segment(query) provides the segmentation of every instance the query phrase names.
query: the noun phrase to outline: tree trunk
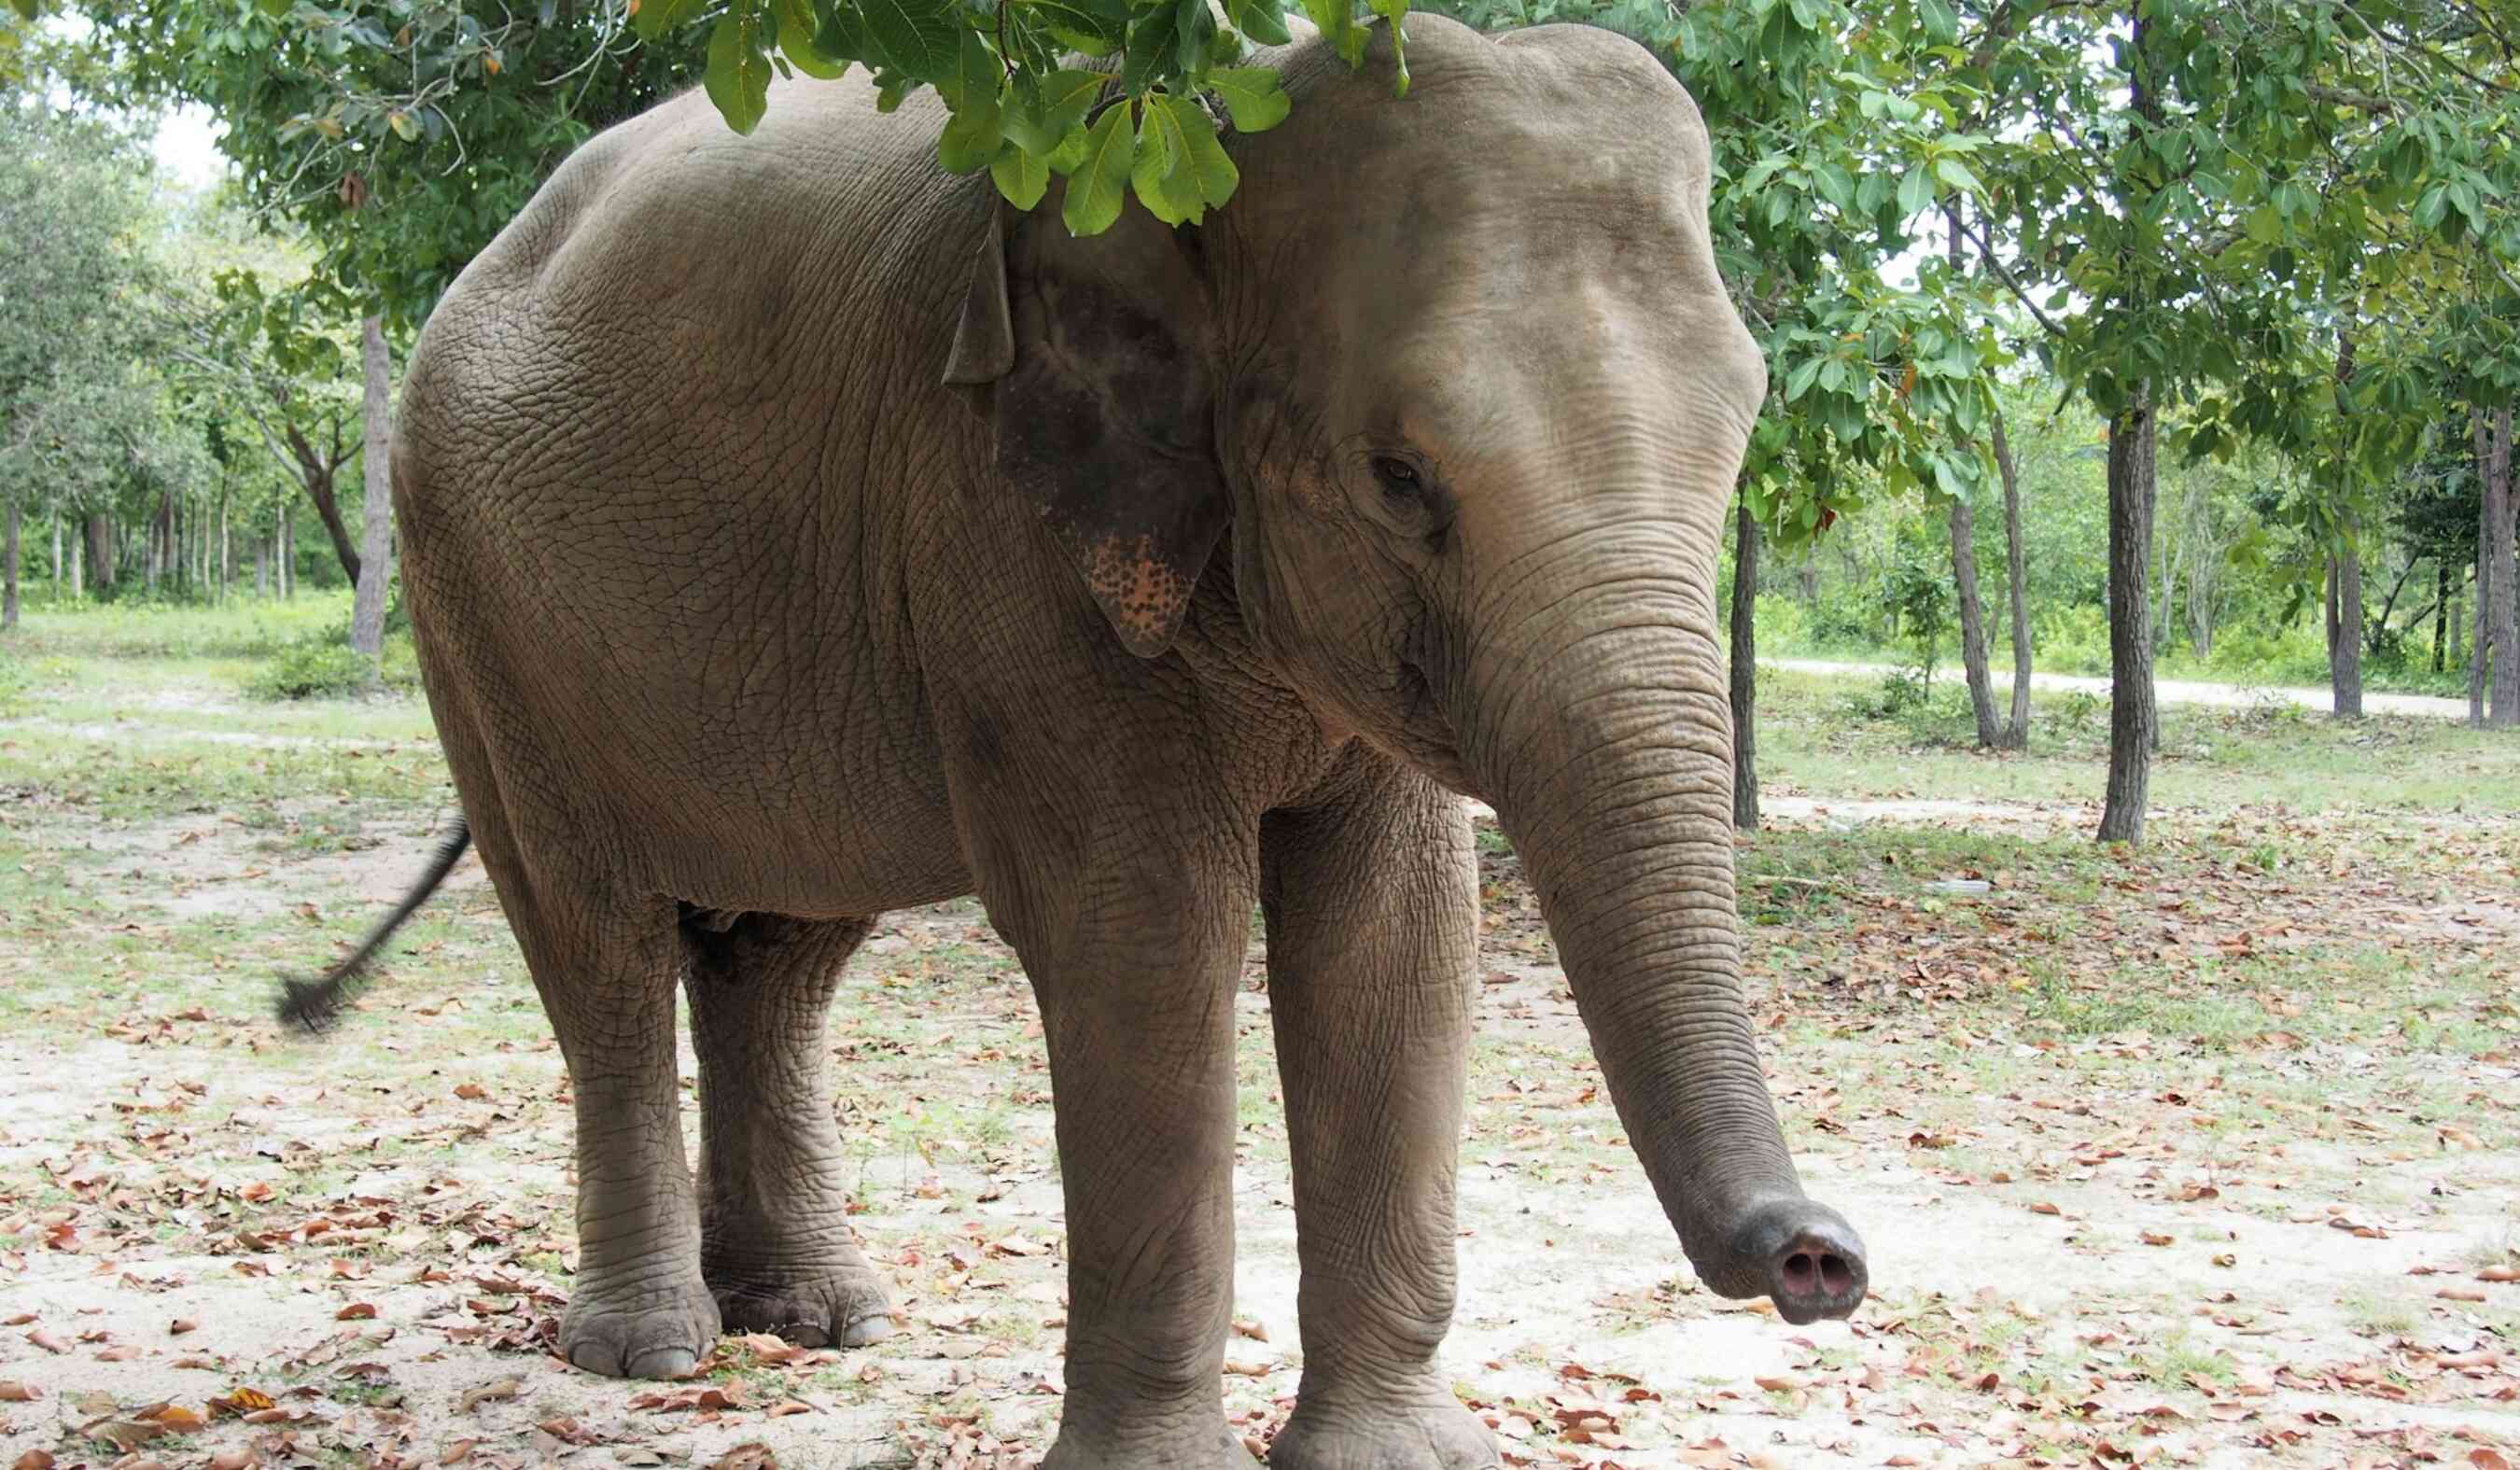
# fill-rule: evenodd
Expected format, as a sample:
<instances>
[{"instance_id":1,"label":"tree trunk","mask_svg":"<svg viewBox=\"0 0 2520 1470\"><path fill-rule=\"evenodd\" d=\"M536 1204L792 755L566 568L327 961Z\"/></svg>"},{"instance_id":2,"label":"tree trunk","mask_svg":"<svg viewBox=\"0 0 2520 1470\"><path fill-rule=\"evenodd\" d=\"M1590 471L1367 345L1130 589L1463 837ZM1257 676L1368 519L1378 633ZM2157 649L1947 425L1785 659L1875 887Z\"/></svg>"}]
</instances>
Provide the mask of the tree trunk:
<instances>
[{"instance_id":1,"label":"tree trunk","mask_svg":"<svg viewBox=\"0 0 2520 1470\"><path fill-rule=\"evenodd\" d=\"M1992 445L2003 491L2007 574L2007 594L2013 672L2008 717L2002 743L2005 748L2018 750L2027 748L2030 718L2034 651L2026 608L2026 569L2017 473L2002 416L1998 411L1992 422Z\"/></svg>"},{"instance_id":2,"label":"tree trunk","mask_svg":"<svg viewBox=\"0 0 2520 1470\"><path fill-rule=\"evenodd\" d=\"M1963 664L1975 721L1978 745L1994 749L2002 742L1992 692L1986 630L1975 563L1972 508L1964 496L1953 496L1949 512L1950 546L1961 625Z\"/></svg>"},{"instance_id":3,"label":"tree trunk","mask_svg":"<svg viewBox=\"0 0 2520 1470\"><path fill-rule=\"evenodd\" d=\"M2447 635L2450 621L2451 578L2449 564L2446 559L2436 558L2436 581L2437 601L2434 608L2433 652L2433 673L2446 673Z\"/></svg>"},{"instance_id":4,"label":"tree trunk","mask_svg":"<svg viewBox=\"0 0 2520 1470\"><path fill-rule=\"evenodd\" d=\"M56 602L61 600L63 592L64 570L64 518L57 509L52 517L52 594Z\"/></svg>"},{"instance_id":5,"label":"tree trunk","mask_svg":"<svg viewBox=\"0 0 2520 1470\"><path fill-rule=\"evenodd\" d=\"M2177 577L2176 565L2173 558L2170 534L2161 532L2156 514L2155 519L2158 589L2158 606L2151 619L2151 632L2156 657L2169 651Z\"/></svg>"},{"instance_id":6,"label":"tree trunk","mask_svg":"<svg viewBox=\"0 0 2520 1470\"><path fill-rule=\"evenodd\" d=\"M108 513L92 513L86 517L86 537L89 565L89 580L100 593L114 585L115 575L113 522Z\"/></svg>"},{"instance_id":7,"label":"tree trunk","mask_svg":"<svg viewBox=\"0 0 2520 1470\"><path fill-rule=\"evenodd\" d=\"M216 599L223 603L226 599L231 585L235 581L236 566L231 530L228 493L223 485L218 503L217 521L217 557Z\"/></svg>"},{"instance_id":8,"label":"tree trunk","mask_svg":"<svg viewBox=\"0 0 2520 1470\"><path fill-rule=\"evenodd\" d=\"M258 535L253 539L255 578L255 596L258 601L267 599L269 594L269 577L272 547L270 537Z\"/></svg>"},{"instance_id":9,"label":"tree trunk","mask_svg":"<svg viewBox=\"0 0 2520 1470\"><path fill-rule=\"evenodd\" d=\"M2362 657L2363 616L2359 550L2349 540L2329 556L2328 594L2326 598L2333 718L2358 721L2363 716Z\"/></svg>"},{"instance_id":10,"label":"tree trunk","mask_svg":"<svg viewBox=\"0 0 2520 1470\"><path fill-rule=\"evenodd\" d=\"M0 630L14 629L19 625L21 609L20 581L22 554L21 542L22 506L13 497L7 506L5 529L5 549L0 549L0 557L5 557L5 582L0 584Z\"/></svg>"},{"instance_id":11,"label":"tree trunk","mask_svg":"<svg viewBox=\"0 0 2520 1470\"><path fill-rule=\"evenodd\" d=\"M371 314L362 322L362 358L364 374L363 429L364 533L356 581L351 633L352 649L373 658L381 655L390 567L391 514L389 476L390 393L389 363L381 317Z\"/></svg>"},{"instance_id":12,"label":"tree trunk","mask_svg":"<svg viewBox=\"0 0 2520 1470\"><path fill-rule=\"evenodd\" d=\"M2138 386L2130 402L2110 422L2107 469L2109 525L2109 615L2112 658L2111 734L2107 786L2098 836L2101 841L2140 842L2148 799L2149 765L2157 729L2146 578L2154 498L2156 423L2147 386Z\"/></svg>"},{"instance_id":13,"label":"tree trunk","mask_svg":"<svg viewBox=\"0 0 2520 1470\"><path fill-rule=\"evenodd\" d=\"M160 490L158 507L149 521L144 556L144 589L153 597L158 590L162 574L170 562L169 552L173 533L171 493Z\"/></svg>"},{"instance_id":14,"label":"tree trunk","mask_svg":"<svg viewBox=\"0 0 2520 1470\"><path fill-rule=\"evenodd\" d=\"M1755 604L1757 596L1759 536L1757 523L1745 503L1736 508L1735 572L1730 629L1731 637L1730 697L1733 734L1733 818L1736 828L1757 830L1761 822L1756 767Z\"/></svg>"},{"instance_id":15,"label":"tree trunk","mask_svg":"<svg viewBox=\"0 0 2520 1470\"><path fill-rule=\"evenodd\" d=\"M2493 729L2520 726L2520 577L2515 577L2513 503L2511 477L2513 413L2507 406L2496 412L2481 512L2480 569L2490 568L2490 581L2479 604L2485 611L2490 648L2480 646L2480 654L2491 660L2490 697L2484 722Z\"/></svg>"},{"instance_id":16,"label":"tree trunk","mask_svg":"<svg viewBox=\"0 0 2520 1470\"><path fill-rule=\"evenodd\" d=\"M2488 549L2492 516L2487 491L2492 456L2492 435L2488 417L2480 410L2471 410L2471 442L2479 487L2479 517L2474 584L2476 601L2468 659L2469 687L2469 724L2483 727L2486 713L2486 659L2491 632L2489 614L2492 563Z\"/></svg>"},{"instance_id":17,"label":"tree trunk","mask_svg":"<svg viewBox=\"0 0 2520 1470\"><path fill-rule=\"evenodd\" d=\"M297 589L293 526L293 514L284 506L280 526L279 563L278 574L280 595L283 600L292 600Z\"/></svg>"}]
</instances>

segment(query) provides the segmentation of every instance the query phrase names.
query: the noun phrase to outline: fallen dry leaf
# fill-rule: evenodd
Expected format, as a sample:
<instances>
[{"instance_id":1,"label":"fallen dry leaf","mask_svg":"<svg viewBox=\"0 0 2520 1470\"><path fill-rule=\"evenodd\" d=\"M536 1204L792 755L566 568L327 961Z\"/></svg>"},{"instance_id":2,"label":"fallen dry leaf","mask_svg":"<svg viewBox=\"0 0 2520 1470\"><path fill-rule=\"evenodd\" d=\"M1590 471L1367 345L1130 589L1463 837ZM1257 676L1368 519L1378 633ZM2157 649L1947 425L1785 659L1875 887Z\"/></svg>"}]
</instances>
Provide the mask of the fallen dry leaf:
<instances>
[{"instance_id":1,"label":"fallen dry leaf","mask_svg":"<svg viewBox=\"0 0 2520 1470\"><path fill-rule=\"evenodd\" d=\"M110 1418L83 1425L80 1432L90 1439L111 1445L127 1454L137 1449L140 1446L170 1432L166 1426L149 1420Z\"/></svg>"},{"instance_id":2,"label":"fallen dry leaf","mask_svg":"<svg viewBox=\"0 0 2520 1470\"><path fill-rule=\"evenodd\" d=\"M209 1399L206 1405L212 1417L228 1416L241 1417L274 1408L275 1401L269 1396L252 1388L240 1386L226 1395Z\"/></svg>"},{"instance_id":3,"label":"fallen dry leaf","mask_svg":"<svg viewBox=\"0 0 2520 1470\"><path fill-rule=\"evenodd\" d=\"M164 1426L169 1432L184 1434L197 1432L205 1426L206 1420L203 1414L178 1404L161 1403L141 1411L136 1417L148 1419Z\"/></svg>"},{"instance_id":4,"label":"fallen dry leaf","mask_svg":"<svg viewBox=\"0 0 2520 1470\"><path fill-rule=\"evenodd\" d=\"M520 1392L521 1382L519 1378L510 1377L469 1390L460 1400L460 1410L470 1412L483 1403L515 1400Z\"/></svg>"},{"instance_id":5,"label":"fallen dry leaf","mask_svg":"<svg viewBox=\"0 0 2520 1470\"><path fill-rule=\"evenodd\" d=\"M0 1381L0 1403L32 1403L42 1398L42 1391L37 1387L20 1381Z\"/></svg>"},{"instance_id":6,"label":"fallen dry leaf","mask_svg":"<svg viewBox=\"0 0 2520 1470\"><path fill-rule=\"evenodd\" d=\"M345 1306L335 1314L335 1320L358 1320L375 1318L379 1313L374 1303L358 1302Z\"/></svg>"},{"instance_id":7,"label":"fallen dry leaf","mask_svg":"<svg viewBox=\"0 0 2520 1470\"><path fill-rule=\"evenodd\" d=\"M199 1322L189 1318L176 1318L169 1323L169 1335L180 1336L199 1329Z\"/></svg>"},{"instance_id":8,"label":"fallen dry leaf","mask_svg":"<svg viewBox=\"0 0 2520 1470\"><path fill-rule=\"evenodd\" d=\"M25 1334L27 1341L46 1352L58 1355L66 1355L71 1351L70 1345L56 1334L47 1329L38 1327Z\"/></svg>"}]
</instances>

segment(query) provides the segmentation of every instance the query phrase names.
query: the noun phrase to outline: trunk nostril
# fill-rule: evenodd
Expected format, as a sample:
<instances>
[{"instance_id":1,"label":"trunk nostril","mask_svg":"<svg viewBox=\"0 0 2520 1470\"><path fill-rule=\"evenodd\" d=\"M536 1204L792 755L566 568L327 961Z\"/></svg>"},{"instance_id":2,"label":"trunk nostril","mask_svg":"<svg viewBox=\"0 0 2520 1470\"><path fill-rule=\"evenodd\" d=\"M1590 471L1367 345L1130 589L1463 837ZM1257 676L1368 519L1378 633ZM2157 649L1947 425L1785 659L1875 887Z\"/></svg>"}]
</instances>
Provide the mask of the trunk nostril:
<instances>
[{"instance_id":1,"label":"trunk nostril","mask_svg":"<svg viewBox=\"0 0 2520 1470\"><path fill-rule=\"evenodd\" d=\"M1820 1258L1819 1270L1823 1289L1832 1297L1839 1297L1851 1292L1854 1286L1854 1275L1847 1262L1835 1253L1825 1253Z\"/></svg>"},{"instance_id":2,"label":"trunk nostril","mask_svg":"<svg viewBox=\"0 0 2520 1470\"><path fill-rule=\"evenodd\" d=\"M1795 1296L1809 1296L1822 1277L1823 1269L1808 1251L1796 1251L1787 1257L1781 1268L1782 1284L1789 1293ZM1835 1263L1843 1272L1843 1263Z\"/></svg>"}]
</instances>

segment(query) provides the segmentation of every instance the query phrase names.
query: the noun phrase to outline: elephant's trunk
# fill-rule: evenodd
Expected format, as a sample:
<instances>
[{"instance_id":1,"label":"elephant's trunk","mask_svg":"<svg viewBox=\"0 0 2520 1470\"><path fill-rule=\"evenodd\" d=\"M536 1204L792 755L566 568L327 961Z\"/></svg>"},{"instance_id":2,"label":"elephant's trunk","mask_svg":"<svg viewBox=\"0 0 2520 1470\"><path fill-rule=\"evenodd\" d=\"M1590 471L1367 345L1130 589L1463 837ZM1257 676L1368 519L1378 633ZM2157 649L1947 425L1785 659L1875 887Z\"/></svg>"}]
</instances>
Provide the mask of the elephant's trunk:
<instances>
[{"instance_id":1,"label":"elephant's trunk","mask_svg":"<svg viewBox=\"0 0 2520 1470\"><path fill-rule=\"evenodd\" d=\"M1804 1197L1766 1085L1742 990L1734 900L1730 721L1710 591L1673 569L1714 562L1682 551L1693 532L1631 527L1618 534L1628 574L1600 581L1603 547L1549 560L1589 569L1580 588L1544 573L1524 578L1487 627L1506 630L1466 647L1452 711L1471 775L1494 804L1535 886L1619 1115L1699 1276L1726 1297L1771 1296L1787 1321L1847 1315L1863 1298L1867 1277L1862 1242L1841 1216Z\"/></svg>"}]
</instances>

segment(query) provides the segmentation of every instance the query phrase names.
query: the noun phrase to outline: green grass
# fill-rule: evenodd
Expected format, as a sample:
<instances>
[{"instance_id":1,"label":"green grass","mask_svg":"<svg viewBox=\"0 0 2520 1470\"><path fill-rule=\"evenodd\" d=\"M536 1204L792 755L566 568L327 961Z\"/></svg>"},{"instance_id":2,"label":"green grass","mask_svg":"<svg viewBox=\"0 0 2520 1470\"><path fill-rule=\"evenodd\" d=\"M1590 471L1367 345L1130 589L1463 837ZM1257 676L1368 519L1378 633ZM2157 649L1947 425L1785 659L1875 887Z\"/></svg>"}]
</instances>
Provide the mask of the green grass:
<instances>
[{"instance_id":1,"label":"green grass","mask_svg":"<svg viewBox=\"0 0 2520 1470\"><path fill-rule=\"evenodd\" d=\"M2164 704L2162 746L2151 775L2150 798L2157 808L2221 809L2239 801L2313 811L2346 808L2442 812L2520 813L2520 741L2445 720L2398 719L2346 724L2285 705L2243 710ZM1943 683L1925 711L1909 717L1863 719L1851 715L1848 679L1771 670L1761 678L1759 775L1769 790L1785 787L1817 797L1904 797L1998 802L2099 801L2106 781L2107 715L2105 703L2088 696L2041 695L2034 703L2032 746L2026 754L1976 753L1963 693L1955 677Z\"/></svg>"}]
</instances>

